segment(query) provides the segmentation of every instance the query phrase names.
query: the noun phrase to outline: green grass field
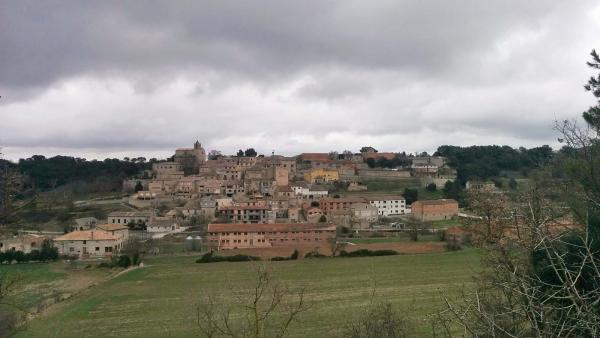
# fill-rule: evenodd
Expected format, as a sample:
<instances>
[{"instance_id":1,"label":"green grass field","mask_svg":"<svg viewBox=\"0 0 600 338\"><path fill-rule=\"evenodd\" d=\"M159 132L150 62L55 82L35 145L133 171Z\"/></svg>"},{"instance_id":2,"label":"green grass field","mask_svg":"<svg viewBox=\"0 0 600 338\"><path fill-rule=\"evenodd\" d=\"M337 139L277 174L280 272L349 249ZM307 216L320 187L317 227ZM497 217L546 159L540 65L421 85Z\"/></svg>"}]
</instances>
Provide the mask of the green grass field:
<instances>
[{"instance_id":1,"label":"green grass field","mask_svg":"<svg viewBox=\"0 0 600 338\"><path fill-rule=\"evenodd\" d=\"M402 179L390 180L369 180L365 182L368 189L366 192L347 192L344 194L349 196L354 195L377 194L403 194L405 188L413 188L418 189L418 195L420 200L435 199L443 198L442 187L437 187L437 191L431 192L422 187L418 178L400 178Z\"/></svg>"},{"instance_id":2,"label":"green grass field","mask_svg":"<svg viewBox=\"0 0 600 338\"><path fill-rule=\"evenodd\" d=\"M128 272L88 290L66 301L51 308L47 314L30 322L26 328L18 333L16 337L184 337L197 336L195 321L195 306L200 304L203 295L211 294L228 299L247 293L253 282L258 263L226 263L200 264L194 263L195 257L174 257L147 258L146 267ZM439 294L450 295L457 294L462 285L471 283L471 278L479 266L479 256L475 250L469 250L436 254L357 258L345 258L271 262L266 263L275 278L293 288L305 288L312 308L300 317L300 322L294 324L290 331L292 337L327 337L336 335L343 324L358 317L371 300L371 292L375 290L374 302L390 301L397 309L407 312L413 319L418 320L419 336L427 336L429 324L424 318L440 306Z\"/></svg>"}]
</instances>

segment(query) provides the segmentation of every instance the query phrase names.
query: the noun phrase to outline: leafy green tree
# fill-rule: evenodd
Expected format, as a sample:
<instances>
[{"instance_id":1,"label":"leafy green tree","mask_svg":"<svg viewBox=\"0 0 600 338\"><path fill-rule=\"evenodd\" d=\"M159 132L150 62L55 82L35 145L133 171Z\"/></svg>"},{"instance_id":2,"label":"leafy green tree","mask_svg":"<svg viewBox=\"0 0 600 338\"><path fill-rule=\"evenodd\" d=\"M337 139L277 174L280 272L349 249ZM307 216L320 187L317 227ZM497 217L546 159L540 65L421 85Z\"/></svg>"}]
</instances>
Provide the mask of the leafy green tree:
<instances>
[{"instance_id":1,"label":"leafy green tree","mask_svg":"<svg viewBox=\"0 0 600 338\"><path fill-rule=\"evenodd\" d=\"M254 148L249 148L244 151L244 156L249 157L256 157L258 155Z\"/></svg>"},{"instance_id":2,"label":"leafy green tree","mask_svg":"<svg viewBox=\"0 0 600 338\"><path fill-rule=\"evenodd\" d=\"M595 106L591 107L585 112L583 113L583 117L588 124L598 132L600 131L600 104ZM587 84L584 87L586 91L590 91L600 102L600 71L599 74L595 76L590 77ZM592 57L592 61L587 63L589 67L595 69L600 70L600 57L596 51L597 50L592 50L591 55Z\"/></svg>"},{"instance_id":3,"label":"leafy green tree","mask_svg":"<svg viewBox=\"0 0 600 338\"><path fill-rule=\"evenodd\" d=\"M137 181L137 182L134 188L134 192L136 192L136 193L140 191L144 190L143 186L141 182L142 181Z\"/></svg>"},{"instance_id":4,"label":"leafy green tree","mask_svg":"<svg viewBox=\"0 0 600 338\"><path fill-rule=\"evenodd\" d=\"M511 190L515 190L518 186L517 182L514 178L510 178L508 184L508 185Z\"/></svg>"},{"instance_id":5,"label":"leafy green tree","mask_svg":"<svg viewBox=\"0 0 600 338\"><path fill-rule=\"evenodd\" d=\"M437 191L437 187L435 183L431 183L426 186L426 190L430 192L434 192Z\"/></svg>"},{"instance_id":6,"label":"leafy green tree","mask_svg":"<svg viewBox=\"0 0 600 338\"><path fill-rule=\"evenodd\" d=\"M456 180L454 181L447 181L444 186L443 190L443 194L444 198L451 199L453 199L459 201L462 199L463 189L461 183Z\"/></svg>"},{"instance_id":7,"label":"leafy green tree","mask_svg":"<svg viewBox=\"0 0 600 338\"><path fill-rule=\"evenodd\" d=\"M405 188L404 191L403 195L406 201L406 204L409 205L418 200L418 190L413 188Z\"/></svg>"},{"instance_id":8,"label":"leafy green tree","mask_svg":"<svg viewBox=\"0 0 600 338\"><path fill-rule=\"evenodd\" d=\"M237 153L237 157L243 157L244 155L244 151L240 149L239 149Z\"/></svg>"}]
</instances>

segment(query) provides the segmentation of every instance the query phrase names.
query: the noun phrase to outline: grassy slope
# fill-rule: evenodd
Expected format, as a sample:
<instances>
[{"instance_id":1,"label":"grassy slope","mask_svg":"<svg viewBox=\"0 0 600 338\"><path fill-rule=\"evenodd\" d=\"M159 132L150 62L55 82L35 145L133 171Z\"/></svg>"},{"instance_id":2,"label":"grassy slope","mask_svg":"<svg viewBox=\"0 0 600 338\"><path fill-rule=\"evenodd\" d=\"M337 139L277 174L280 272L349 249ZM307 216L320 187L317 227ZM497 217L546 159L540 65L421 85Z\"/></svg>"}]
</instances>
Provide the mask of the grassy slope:
<instances>
[{"instance_id":1,"label":"grassy slope","mask_svg":"<svg viewBox=\"0 0 600 338\"><path fill-rule=\"evenodd\" d=\"M438 187L437 191L433 192L428 191L423 187L422 187L418 178L403 178L395 180L370 180L365 182L369 191L363 192L347 192L343 194L350 196L356 194L360 195L371 194L403 194L405 188L414 188L418 189L419 199L423 200L430 199L438 199L443 197L442 191L443 187Z\"/></svg>"},{"instance_id":2,"label":"grassy slope","mask_svg":"<svg viewBox=\"0 0 600 338\"><path fill-rule=\"evenodd\" d=\"M18 307L34 314L40 304L54 298L75 293L95 283L100 282L105 279L113 272L107 269L80 269L73 270L69 265L62 261L51 263L39 263L4 265L0 265L0 274L9 276L18 280L16 287L8 298L7 303L18 305ZM15 310L11 306L11 310Z\"/></svg>"},{"instance_id":3,"label":"grassy slope","mask_svg":"<svg viewBox=\"0 0 600 338\"><path fill-rule=\"evenodd\" d=\"M23 337L122 337L126 336L145 337L185 337L195 335L195 305L203 294L211 294L231 298L236 294L243 293L252 283L256 267L253 263L196 264L193 257L170 257L147 260L148 266L122 275L51 309L47 316L33 321L27 329L16 336ZM304 287L309 291L307 296L313 305L312 309L301 317L302 322L292 328L292 336L299 337L331 336L339 326L356 317L364 305L368 304L375 280L377 301L390 301L400 308L408 310L411 315L420 318L436 309L439 304L438 293L453 294L464 283L469 283L478 263L478 254L472 250L439 254L345 259L306 260L268 263L275 277L293 287ZM421 322L421 336L425 333L429 323Z\"/></svg>"}]
</instances>

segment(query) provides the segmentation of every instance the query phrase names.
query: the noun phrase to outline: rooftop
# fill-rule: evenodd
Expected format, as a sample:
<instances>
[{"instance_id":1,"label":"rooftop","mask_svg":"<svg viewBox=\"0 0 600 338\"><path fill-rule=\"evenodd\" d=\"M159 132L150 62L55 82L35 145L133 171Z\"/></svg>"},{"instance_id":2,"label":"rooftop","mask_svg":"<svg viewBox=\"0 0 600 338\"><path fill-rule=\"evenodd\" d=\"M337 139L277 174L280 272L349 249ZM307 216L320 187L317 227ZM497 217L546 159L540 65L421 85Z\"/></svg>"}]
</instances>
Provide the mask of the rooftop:
<instances>
[{"instance_id":1,"label":"rooftop","mask_svg":"<svg viewBox=\"0 0 600 338\"><path fill-rule=\"evenodd\" d=\"M458 204L458 202L456 200L452 199L440 199L436 200L423 200L415 201L413 204L413 205L419 203L417 204L428 205L434 205L453 204Z\"/></svg>"},{"instance_id":2,"label":"rooftop","mask_svg":"<svg viewBox=\"0 0 600 338\"><path fill-rule=\"evenodd\" d=\"M303 153L298 156L303 160L308 161L319 161L330 160L330 155L327 153Z\"/></svg>"},{"instance_id":3,"label":"rooftop","mask_svg":"<svg viewBox=\"0 0 600 338\"><path fill-rule=\"evenodd\" d=\"M369 195L365 197L370 201L393 200L405 200L405 198L401 195Z\"/></svg>"},{"instance_id":4,"label":"rooftop","mask_svg":"<svg viewBox=\"0 0 600 338\"><path fill-rule=\"evenodd\" d=\"M69 241L100 240L117 240L117 237L108 233L104 231L92 230L85 230L83 231L76 231L54 238L54 241Z\"/></svg>"},{"instance_id":5,"label":"rooftop","mask_svg":"<svg viewBox=\"0 0 600 338\"><path fill-rule=\"evenodd\" d=\"M367 199L363 197L348 197L340 198L326 197L321 199L321 201L325 202L338 203L364 203L368 200Z\"/></svg>"},{"instance_id":6,"label":"rooftop","mask_svg":"<svg viewBox=\"0 0 600 338\"><path fill-rule=\"evenodd\" d=\"M117 211L109 213L108 217L151 217L153 212L147 211L131 212L127 211Z\"/></svg>"},{"instance_id":7,"label":"rooftop","mask_svg":"<svg viewBox=\"0 0 600 338\"><path fill-rule=\"evenodd\" d=\"M99 229L106 231L111 231L126 230L130 229L128 227L122 224L100 224L102 225L97 225L96 228Z\"/></svg>"},{"instance_id":8,"label":"rooftop","mask_svg":"<svg viewBox=\"0 0 600 338\"><path fill-rule=\"evenodd\" d=\"M335 231L335 226L327 223L277 223L273 224L209 224L207 232L287 232L294 232L316 230L324 230Z\"/></svg>"}]
</instances>

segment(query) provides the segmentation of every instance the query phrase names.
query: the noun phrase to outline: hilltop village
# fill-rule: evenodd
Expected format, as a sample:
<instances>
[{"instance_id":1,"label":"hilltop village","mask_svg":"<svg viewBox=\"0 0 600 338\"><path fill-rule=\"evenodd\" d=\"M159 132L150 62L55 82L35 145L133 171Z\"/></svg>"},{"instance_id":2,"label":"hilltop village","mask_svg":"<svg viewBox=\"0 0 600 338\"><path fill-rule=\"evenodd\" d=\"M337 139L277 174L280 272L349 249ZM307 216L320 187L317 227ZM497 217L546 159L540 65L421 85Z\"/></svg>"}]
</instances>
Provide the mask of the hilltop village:
<instances>
[{"instance_id":1,"label":"hilltop village","mask_svg":"<svg viewBox=\"0 0 600 338\"><path fill-rule=\"evenodd\" d=\"M417 180L424 187L443 187L445 183L456 179L456 172L446 166L444 157L428 156L406 156L402 154L379 152L371 147L363 147L359 153L303 153L293 157L256 155L253 149L230 156L215 154L208 156L198 141L190 148L177 149L169 161L153 163L152 170L123 181L123 189L133 210L109 212L107 219L96 219L92 217L77 219L67 234L54 237L53 241L60 254L84 257L100 257L116 255L130 238L141 239L158 238L192 229L200 229L193 238L201 242L202 246L213 250L282 247L319 247L332 240L340 230L345 232L401 230L409 220L424 221L450 220L458 215L458 202L451 199L440 199L408 201L402 194L371 192L363 182L373 180L391 183L408 179ZM27 239L4 239L2 250L14 249L28 251L27 246L43 239L41 235L29 234ZM380 161L393 161L403 156L403 164L393 169L378 168L368 165Z\"/></svg>"}]
</instances>

